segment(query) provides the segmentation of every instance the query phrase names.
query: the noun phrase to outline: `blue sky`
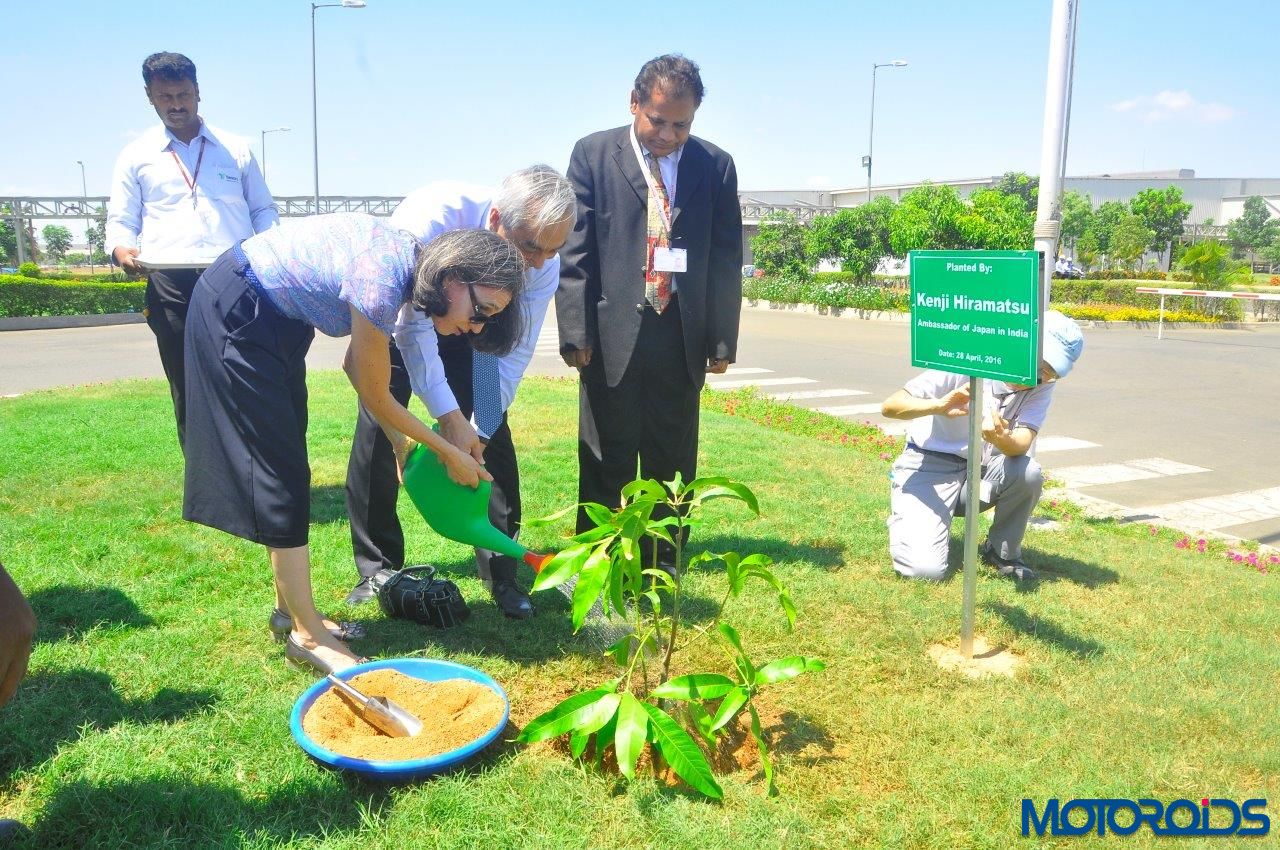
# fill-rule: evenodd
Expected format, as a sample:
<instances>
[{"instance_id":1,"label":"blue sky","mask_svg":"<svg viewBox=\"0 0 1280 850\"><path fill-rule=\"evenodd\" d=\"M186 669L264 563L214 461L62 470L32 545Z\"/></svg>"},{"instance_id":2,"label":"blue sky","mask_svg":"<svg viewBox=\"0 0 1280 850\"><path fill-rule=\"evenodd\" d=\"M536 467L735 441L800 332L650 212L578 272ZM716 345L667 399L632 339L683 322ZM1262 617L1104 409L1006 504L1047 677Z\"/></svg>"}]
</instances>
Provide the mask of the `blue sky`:
<instances>
[{"instance_id":1,"label":"blue sky","mask_svg":"<svg viewBox=\"0 0 1280 850\"><path fill-rule=\"evenodd\" d=\"M875 183L989 175L1038 167L1051 0L897 0L893 2L684 2L673 15L643 22L632 5L596 1L454 3L369 0L367 9L320 9L318 15L321 193L400 195L436 178L493 183L511 169L541 160L563 169L575 140L589 132L626 123L629 87L641 63L662 52L680 51L701 64L707 93L693 130L735 154L743 190L829 188L863 184L871 63L905 58L908 68L880 70L876 104ZM0 98L0 194L79 195L79 159L85 162L89 194L107 194L113 159L127 141L158 120L144 97L139 64L151 51L171 50L188 54L199 67L203 115L213 124L251 138L258 153L261 128L292 127L267 137L267 179L276 196L311 194L310 3L293 0L160 1L4 0ZM1280 121L1273 64L1280 3L1243 1L1214 4L1145 0L1082 0L1068 171L1075 174L1183 167L1203 176L1276 177Z\"/></svg>"}]
</instances>

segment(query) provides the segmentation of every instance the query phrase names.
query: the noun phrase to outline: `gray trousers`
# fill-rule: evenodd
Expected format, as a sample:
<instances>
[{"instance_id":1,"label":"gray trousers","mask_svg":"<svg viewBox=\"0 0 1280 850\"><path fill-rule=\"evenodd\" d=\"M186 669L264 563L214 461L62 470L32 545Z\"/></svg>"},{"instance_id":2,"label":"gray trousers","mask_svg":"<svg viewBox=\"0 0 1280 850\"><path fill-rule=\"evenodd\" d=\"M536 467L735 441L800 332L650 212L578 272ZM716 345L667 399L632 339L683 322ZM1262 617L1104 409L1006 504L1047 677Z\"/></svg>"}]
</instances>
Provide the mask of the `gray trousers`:
<instances>
[{"instance_id":1,"label":"gray trousers","mask_svg":"<svg viewBox=\"0 0 1280 850\"><path fill-rule=\"evenodd\" d=\"M890 552L894 568L900 575L910 578L941 579L947 571L951 522L954 517L965 515L967 495L965 491L966 461L955 455L921 450L909 444L894 463L891 472L891 514L888 520ZM1022 542L1030 516L1041 495L1043 484L1042 469L1035 460L1026 456L1008 457L997 454L982 470L983 485L982 512L995 506L994 520L987 537L988 545L1004 560L1020 559Z\"/></svg>"}]
</instances>

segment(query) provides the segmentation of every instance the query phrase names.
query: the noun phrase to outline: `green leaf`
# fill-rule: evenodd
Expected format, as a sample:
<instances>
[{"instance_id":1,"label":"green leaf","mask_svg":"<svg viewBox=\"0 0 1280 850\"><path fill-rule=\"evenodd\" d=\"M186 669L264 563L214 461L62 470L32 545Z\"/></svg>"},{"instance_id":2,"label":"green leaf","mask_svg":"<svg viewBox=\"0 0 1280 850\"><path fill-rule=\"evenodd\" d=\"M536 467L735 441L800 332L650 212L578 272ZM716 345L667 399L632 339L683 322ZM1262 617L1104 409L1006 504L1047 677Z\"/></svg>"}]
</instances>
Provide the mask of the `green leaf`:
<instances>
[{"instance_id":1,"label":"green leaf","mask_svg":"<svg viewBox=\"0 0 1280 850\"><path fill-rule=\"evenodd\" d=\"M744 484L739 483L725 477L714 476L710 477L699 478L689 484L688 490L693 491L697 494L692 502L695 506L717 498L733 498L744 502L754 514L759 515L758 500L752 491Z\"/></svg>"},{"instance_id":2,"label":"green leaf","mask_svg":"<svg viewBox=\"0 0 1280 850\"><path fill-rule=\"evenodd\" d=\"M774 782L774 770L769 756L767 744L759 717L753 704L749 708L751 720L751 732L757 743L758 750L760 755L767 785L767 794L774 795L778 792Z\"/></svg>"},{"instance_id":3,"label":"green leaf","mask_svg":"<svg viewBox=\"0 0 1280 850\"><path fill-rule=\"evenodd\" d=\"M614 512L604 506L597 503L587 502L582 505L584 511L589 519L599 527L607 527L612 528L614 524Z\"/></svg>"},{"instance_id":4,"label":"green leaf","mask_svg":"<svg viewBox=\"0 0 1280 850\"><path fill-rule=\"evenodd\" d=\"M621 616L626 616L626 601L624 593L624 581L627 575L628 567L624 559L615 559L608 574L608 583L605 606L606 612L611 609Z\"/></svg>"},{"instance_id":5,"label":"green leaf","mask_svg":"<svg viewBox=\"0 0 1280 850\"><path fill-rule=\"evenodd\" d=\"M614 537L617 533L616 529L609 526L596 526L572 537L570 540L575 543L595 543L603 539Z\"/></svg>"},{"instance_id":6,"label":"green leaf","mask_svg":"<svg viewBox=\"0 0 1280 850\"><path fill-rule=\"evenodd\" d=\"M753 682L757 685L763 685L774 684L787 681L805 672L816 672L825 669L825 664L820 660L803 656L797 655L776 660L761 667L756 671Z\"/></svg>"},{"instance_id":7,"label":"green leaf","mask_svg":"<svg viewBox=\"0 0 1280 850\"><path fill-rule=\"evenodd\" d=\"M616 732L616 725L619 715L615 713L595 734L595 744L594 763L598 770L603 768L605 751L607 744L614 739Z\"/></svg>"},{"instance_id":8,"label":"green leaf","mask_svg":"<svg viewBox=\"0 0 1280 850\"><path fill-rule=\"evenodd\" d=\"M609 692L593 704L581 715L576 731L589 735L598 731L615 716L622 695L616 692Z\"/></svg>"},{"instance_id":9,"label":"green leaf","mask_svg":"<svg viewBox=\"0 0 1280 850\"><path fill-rule=\"evenodd\" d=\"M728 553L724 555L707 551L702 551L691 557L688 561L688 567L692 568L703 563L709 562L722 561L727 557L731 555L736 559L737 557L736 553Z\"/></svg>"},{"instance_id":10,"label":"green leaf","mask_svg":"<svg viewBox=\"0 0 1280 850\"><path fill-rule=\"evenodd\" d=\"M570 749L571 759L576 760L580 759L585 749L591 735L580 730L573 730L570 734Z\"/></svg>"},{"instance_id":11,"label":"green leaf","mask_svg":"<svg viewBox=\"0 0 1280 850\"><path fill-rule=\"evenodd\" d=\"M668 494L657 481L650 479L637 479L625 485L621 492L624 501L633 501L641 498L657 502L664 501Z\"/></svg>"},{"instance_id":12,"label":"green leaf","mask_svg":"<svg viewBox=\"0 0 1280 850\"><path fill-rule=\"evenodd\" d=\"M715 780L705 756L691 736L678 723L657 707L642 701L641 706L648 716L650 723L649 736L660 748L664 758L673 771L695 790L710 798L718 800L723 799L723 792Z\"/></svg>"},{"instance_id":13,"label":"green leaf","mask_svg":"<svg viewBox=\"0 0 1280 850\"><path fill-rule=\"evenodd\" d=\"M690 702L686 704L686 708L695 729L708 746L714 746L715 742L712 727L713 720L711 716L699 702Z\"/></svg>"},{"instance_id":14,"label":"green leaf","mask_svg":"<svg viewBox=\"0 0 1280 850\"><path fill-rule=\"evenodd\" d=\"M778 598L788 622L789 628L794 629L796 618L796 608L788 590L784 590L779 593Z\"/></svg>"},{"instance_id":15,"label":"green leaf","mask_svg":"<svg viewBox=\"0 0 1280 850\"><path fill-rule=\"evenodd\" d=\"M526 743L533 743L557 737L579 727L584 717L590 717L592 710L598 702L613 692L617 685L616 681L609 686L598 688L572 695L548 711L529 722L518 736L517 740Z\"/></svg>"},{"instance_id":16,"label":"green leaf","mask_svg":"<svg viewBox=\"0 0 1280 850\"><path fill-rule=\"evenodd\" d=\"M736 687L734 681L720 674L701 673L675 677L657 686L651 693L652 697L686 700L699 700L716 699L724 696Z\"/></svg>"},{"instance_id":17,"label":"green leaf","mask_svg":"<svg viewBox=\"0 0 1280 850\"><path fill-rule=\"evenodd\" d=\"M534 528L541 527L558 523L561 519L577 510L577 505L573 505L546 517L522 520L521 525L522 528Z\"/></svg>"},{"instance_id":18,"label":"green leaf","mask_svg":"<svg viewBox=\"0 0 1280 850\"><path fill-rule=\"evenodd\" d=\"M653 581L653 587L657 589L672 591L675 587L675 583L671 576L664 570L653 568L646 568L641 573L651 577Z\"/></svg>"},{"instance_id":19,"label":"green leaf","mask_svg":"<svg viewBox=\"0 0 1280 850\"><path fill-rule=\"evenodd\" d=\"M620 665L625 665L630 658L630 654L633 635L629 633L620 638L613 644L605 650L604 655L611 656L616 663Z\"/></svg>"},{"instance_id":20,"label":"green leaf","mask_svg":"<svg viewBox=\"0 0 1280 850\"><path fill-rule=\"evenodd\" d=\"M568 548L560 551L539 571L535 577L531 590L536 591L555 587L565 582L579 571L589 555L592 547L584 544Z\"/></svg>"},{"instance_id":21,"label":"green leaf","mask_svg":"<svg viewBox=\"0 0 1280 850\"><path fill-rule=\"evenodd\" d=\"M750 699L751 695L748 688L739 686L729 692L722 701L712 720L710 731L715 732L730 722Z\"/></svg>"},{"instance_id":22,"label":"green leaf","mask_svg":"<svg viewBox=\"0 0 1280 850\"><path fill-rule=\"evenodd\" d=\"M630 780L634 779L636 764L648 737L648 716L640 702L629 692L623 692L616 716L616 727L614 736L615 754L620 772Z\"/></svg>"},{"instance_id":23,"label":"green leaf","mask_svg":"<svg viewBox=\"0 0 1280 850\"><path fill-rule=\"evenodd\" d=\"M745 651L742 645L740 637L735 628L730 624L726 622L720 622L717 627L718 630L721 634L741 656L745 657Z\"/></svg>"},{"instance_id":24,"label":"green leaf","mask_svg":"<svg viewBox=\"0 0 1280 850\"><path fill-rule=\"evenodd\" d=\"M753 682L755 674L755 667L746 653L736 629L728 623L721 621L717 627L722 636L733 648L736 652L735 663L744 684L749 684Z\"/></svg>"},{"instance_id":25,"label":"green leaf","mask_svg":"<svg viewBox=\"0 0 1280 850\"><path fill-rule=\"evenodd\" d=\"M603 548L596 548L591 554L582 568L572 598L572 622L575 633L581 629L587 615L603 589L611 566L609 555Z\"/></svg>"}]
</instances>

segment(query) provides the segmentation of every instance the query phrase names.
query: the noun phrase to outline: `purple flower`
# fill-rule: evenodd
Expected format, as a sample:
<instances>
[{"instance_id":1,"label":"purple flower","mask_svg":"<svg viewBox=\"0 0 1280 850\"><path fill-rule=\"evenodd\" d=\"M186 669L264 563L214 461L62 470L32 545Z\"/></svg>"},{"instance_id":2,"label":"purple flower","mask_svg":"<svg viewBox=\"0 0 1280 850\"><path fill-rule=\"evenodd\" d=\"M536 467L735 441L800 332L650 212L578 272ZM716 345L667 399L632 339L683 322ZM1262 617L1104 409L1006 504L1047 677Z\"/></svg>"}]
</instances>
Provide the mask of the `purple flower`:
<instances>
[{"instance_id":1,"label":"purple flower","mask_svg":"<svg viewBox=\"0 0 1280 850\"><path fill-rule=\"evenodd\" d=\"M1184 537L1175 543L1175 547L1181 549L1187 549L1189 541L1186 537Z\"/></svg>"}]
</instances>

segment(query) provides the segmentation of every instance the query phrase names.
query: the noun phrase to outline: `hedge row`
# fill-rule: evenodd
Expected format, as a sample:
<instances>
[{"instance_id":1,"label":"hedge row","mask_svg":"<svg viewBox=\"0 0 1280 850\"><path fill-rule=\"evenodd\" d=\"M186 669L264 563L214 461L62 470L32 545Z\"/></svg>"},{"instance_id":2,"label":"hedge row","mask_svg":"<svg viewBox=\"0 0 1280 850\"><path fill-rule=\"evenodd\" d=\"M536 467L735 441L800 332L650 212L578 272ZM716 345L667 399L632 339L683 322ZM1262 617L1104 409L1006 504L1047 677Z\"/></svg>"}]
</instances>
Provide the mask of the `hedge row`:
<instances>
[{"instance_id":1,"label":"hedge row","mask_svg":"<svg viewBox=\"0 0 1280 850\"><path fill-rule=\"evenodd\" d=\"M121 282L33 279L17 275L0 275L0 317L18 317L68 315L88 315L141 312L144 306L145 281Z\"/></svg>"},{"instance_id":2,"label":"hedge row","mask_svg":"<svg viewBox=\"0 0 1280 850\"><path fill-rule=\"evenodd\" d=\"M743 294L745 298L782 303L803 303L826 307L905 312L909 310L908 293L900 288L874 284L862 284L826 279L801 280L784 276L768 276L743 280ZM1136 292L1136 286L1161 284L1152 279L1120 280L1054 279L1051 285L1051 301L1056 308L1072 305L1128 309L1123 318L1117 313L1112 317L1116 320L1144 321L1157 319L1159 305L1157 296ZM1243 305L1238 301L1177 296L1170 296L1165 299L1166 318L1171 314L1198 316L1197 319L1169 319L1179 321L1208 321L1237 320L1243 317ZM1081 318L1104 318L1098 309L1091 315L1068 313Z\"/></svg>"},{"instance_id":3,"label":"hedge row","mask_svg":"<svg viewBox=\"0 0 1280 850\"><path fill-rule=\"evenodd\" d=\"M1188 282L1192 282L1192 277L1188 272L1175 271L1167 273L1163 271L1151 270L1116 270L1094 270L1086 273L1086 279L1093 280L1144 280Z\"/></svg>"},{"instance_id":4,"label":"hedge row","mask_svg":"<svg viewBox=\"0 0 1280 850\"><path fill-rule=\"evenodd\" d=\"M743 280L743 296L752 300L764 300L780 303L800 303L832 308L849 308L873 311L907 312L908 308L908 295L905 290L874 284L861 284L840 280L819 280L816 276L808 281L782 276L761 277Z\"/></svg>"}]
</instances>

